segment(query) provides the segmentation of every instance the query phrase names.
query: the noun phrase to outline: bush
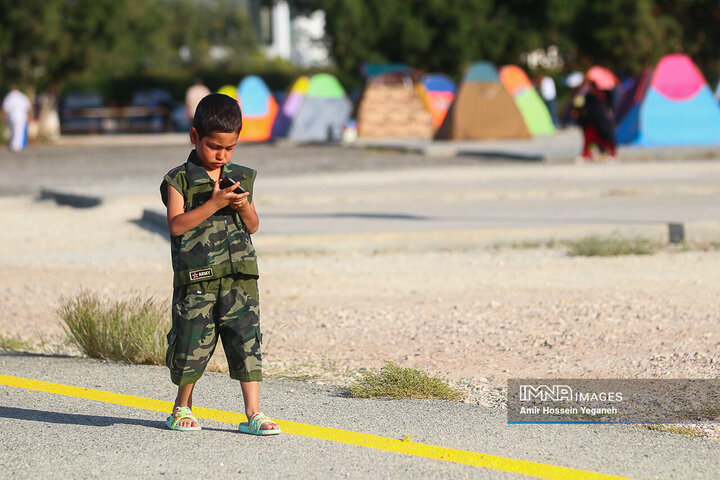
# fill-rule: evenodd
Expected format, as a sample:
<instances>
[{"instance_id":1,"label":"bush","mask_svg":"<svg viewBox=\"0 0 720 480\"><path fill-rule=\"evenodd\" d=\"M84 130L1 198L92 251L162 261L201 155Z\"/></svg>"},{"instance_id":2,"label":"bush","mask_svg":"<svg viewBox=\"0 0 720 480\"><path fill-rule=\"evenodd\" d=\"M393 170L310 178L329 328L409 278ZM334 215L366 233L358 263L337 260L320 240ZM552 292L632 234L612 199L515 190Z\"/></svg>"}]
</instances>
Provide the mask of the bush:
<instances>
[{"instance_id":1,"label":"bush","mask_svg":"<svg viewBox=\"0 0 720 480\"><path fill-rule=\"evenodd\" d=\"M441 379L428 376L425 372L409 368L402 368L391 362L387 362L379 373L362 372L363 377L350 386L348 390L351 396L359 398L389 398L393 399L404 398L429 398L453 400L461 400L465 395L452 389Z\"/></svg>"},{"instance_id":2,"label":"bush","mask_svg":"<svg viewBox=\"0 0 720 480\"><path fill-rule=\"evenodd\" d=\"M576 241L570 241L566 243L570 254L574 256L608 256L631 255L649 255L655 253L656 246L650 240L642 238L624 239L613 237L603 238L596 236L592 236Z\"/></svg>"},{"instance_id":3,"label":"bush","mask_svg":"<svg viewBox=\"0 0 720 480\"><path fill-rule=\"evenodd\" d=\"M165 335L170 328L170 324L167 305L157 303L153 298L142 298L139 294L129 299L113 301L101 299L97 294L84 291L74 298L63 297L57 313L69 341L90 357L141 364L163 365L165 361L166 341Z\"/></svg>"}]
</instances>

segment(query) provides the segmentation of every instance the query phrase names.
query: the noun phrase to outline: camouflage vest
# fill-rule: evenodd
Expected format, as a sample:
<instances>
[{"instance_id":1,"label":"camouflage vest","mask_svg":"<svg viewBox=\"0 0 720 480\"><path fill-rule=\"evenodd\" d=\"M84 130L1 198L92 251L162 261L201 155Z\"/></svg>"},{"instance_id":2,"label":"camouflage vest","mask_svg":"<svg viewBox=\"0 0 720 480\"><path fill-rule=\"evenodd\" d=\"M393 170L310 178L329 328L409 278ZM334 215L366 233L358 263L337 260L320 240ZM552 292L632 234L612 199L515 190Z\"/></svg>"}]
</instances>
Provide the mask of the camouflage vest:
<instances>
[{"instance_id":1,"label":"camouflage vest","mask_svg":"<svg viewBox=\"0 0 720 480\"><path fill-rule=\"evenodd\" d=\"M216 212L197 226L178 236L170 236L171 252L175 287L186 285L199 281L215 279L238 273L257 276L258 272L255 250L246 227L239 213L228 206ZM210 199L214 184L192 150L185 164L175 168L166 174L160 187L163 202L167 207L167 189L170 184L181 193L185 201L184 212L195 209ZM222 176L238 181L243 188L249 192L248 202L252 202L254 180L256 176L256 170L229 163L223 167Z\"/></svg>"}]
</instances>

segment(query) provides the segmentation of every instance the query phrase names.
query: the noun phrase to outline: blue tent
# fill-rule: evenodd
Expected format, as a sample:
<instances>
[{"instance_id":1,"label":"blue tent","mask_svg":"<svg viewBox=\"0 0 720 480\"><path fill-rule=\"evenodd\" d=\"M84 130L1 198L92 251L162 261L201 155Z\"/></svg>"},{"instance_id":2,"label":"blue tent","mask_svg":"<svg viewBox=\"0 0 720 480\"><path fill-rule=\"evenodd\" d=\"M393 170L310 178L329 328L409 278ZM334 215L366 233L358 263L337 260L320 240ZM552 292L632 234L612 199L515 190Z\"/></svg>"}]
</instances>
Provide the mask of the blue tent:
<instances>
[{"instance_id":1,"label":"blue tent","mask_svg":"<svg viewBox=\"0 0 720 480\"><path fill-rule=\"evenodd\" d=\"M645 146L674 145L691 145L720 143L720 108L704 78L690 58L682 54L672 54L662 58L654 71L643 74L634 87L627 91L626 98L621 101L618 114L619 120L616 133L618 143L629 143Z\"/></svg>"},{"instance_id":2,"label":"blue tent","mask_svg":"<svg viewBox=\"0 0 720 480\"><path fill-rule=\"evenodd\" d=\"M448 77L442 74L427 74L422 79L422 83L426 90L430 91L443 92L450 92L455 93L456 87L453 81Z\"/></svg>"}]
</instances>

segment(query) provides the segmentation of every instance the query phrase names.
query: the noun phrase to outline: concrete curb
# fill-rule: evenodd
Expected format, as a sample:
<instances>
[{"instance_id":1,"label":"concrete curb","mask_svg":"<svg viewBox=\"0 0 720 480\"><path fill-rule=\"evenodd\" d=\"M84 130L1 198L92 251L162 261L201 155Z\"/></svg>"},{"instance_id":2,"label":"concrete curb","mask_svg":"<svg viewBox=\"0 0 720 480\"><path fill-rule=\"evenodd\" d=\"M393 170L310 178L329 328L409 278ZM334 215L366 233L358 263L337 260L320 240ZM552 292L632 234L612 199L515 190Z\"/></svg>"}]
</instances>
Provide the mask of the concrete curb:
<instances>
[{"instance_id":1,"label":"concrete curb","mask_svg":"<svg viewBox=\"0 0 720 480\"><path fill-rule=\"evenodd\" d=\"M633 238L642 237L660 243L667 242L667 224L651 224L649 225L627 225L623 226L597 225L579 226L472 230L462 231L428 231L418 232L339 234L313 235L274 235L270 236L256 235L253 241L261 255L310 254L344 253L377 254L399 252L409 252L465 250L484 247L521 245L540 246L551 241L575 240L594 235L602 237L615 236L621 238Z\"/></svg>"},{"instance_id":2,"label":"concrete curb","mask_svg":"<svg viewBox=\"0 0 720 480\"><path fill-rule=\"evenodd\" d=\"M371 142L364 142L345 145L349 148L416 154L434 157L473 157L485 159L510 160L530 162L543 162L551 164L572 164L579 151L557 152L548 152L540 148L529 147L526 151L518 151L512 148L505 149L499 148L495 143L491 146L484 146L480 144L473 146L443 142L439 143L412 143L400 141L393 141ZM629 162L669 161L682 160L707 160L720 158L720 145L646 148L640 147L619 147L619 156L622 162Z\"/></svg>"},{"instance_id":3,"label":"concrete curb","mask_svg":"<svg viewBox=\"0 0 720 480\"><path fill-rule=\"evenodd\" d=\"M460 156L490 159L527 161L535 162L543 161L548 158L545 154L539 153L530 153L518 152L510 150L499 150L495 147L491 148L473 147L452 144L448 142L420 144L412 144L400 142L395 143L391 141L389 142L366 142L349 144L345 144L345 147L350 148L380 151L397 152L409 154L416 154L433 157L443 157L448 158Z\"/></svg>"},{"instance_id":4,"label":"concrete curb","mask_svg":"<svg viewBox=\"0 0 720 480\"><path fill-rule=\"evenodd\" d=\"M696 243L720 243L720 222L659 223L615 225L590 224L584 225L449 231L395 232L336 234L265 235L259 233L252 238L260 254L266 255L347 253L352 252L367 254L398 252L426 251L430 248L437 250L458 250L492 246L517 245L540 246L552 241L576 240L592 236L628 239L643 238L659 244ZM158 231L167 232L167 222L165 214L158 210L144 209L140 221Z\"/></svg>"}]
</instances>

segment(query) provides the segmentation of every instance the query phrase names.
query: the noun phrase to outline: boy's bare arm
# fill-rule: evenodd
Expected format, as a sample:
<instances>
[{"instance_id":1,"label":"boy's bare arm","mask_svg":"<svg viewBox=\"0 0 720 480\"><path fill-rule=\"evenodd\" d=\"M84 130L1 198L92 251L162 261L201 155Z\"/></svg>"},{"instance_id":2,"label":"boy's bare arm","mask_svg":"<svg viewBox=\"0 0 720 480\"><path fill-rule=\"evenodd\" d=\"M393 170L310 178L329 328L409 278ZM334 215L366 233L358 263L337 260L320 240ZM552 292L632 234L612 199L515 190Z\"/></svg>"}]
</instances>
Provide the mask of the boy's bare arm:
<instances>
[{"instance_id":1,"label":"boy's bare arm","mask_svg":"<svg viewBox=\"0 0 720 480\"><path fill-rule=\"evenodd\" d=\"M218 210L228 205L233 201L237 201L239 195L232 193L233 186L223 189L219 189L219 182L215 182L211 198L201 206L184 213L184 200L181 194L173 187L168 184L168 196L167 213L168 227L171 235L176 236L180 235L195 227L211 216Z\"/></svg>"},{"instance_id":2,"label":"boy's bare arm","mask_svg":"<svg viewBox=\"0 0 720 480\"><path fill-rule=\"evenodd\" d=\"M230 202L230 206L238 212L247 228L249 234L253 234L259 229L259 219L254 206L254 202L249 204L247 201L248 193L244 193L237 196L238 198Z\"/></svg>"},{"instance_id":3,"label":"boy's bare arm","mask_svg":"<svg viewBox=\"0 0 720 480\"><path fill-rule=\"evenodd\" d=\"M238 210L247 228L248 233L252 234L258 231L259 225L259 219L254 206L254 203L246 203L244 207L239 208Z\"/></svg>"}]
</instances>

